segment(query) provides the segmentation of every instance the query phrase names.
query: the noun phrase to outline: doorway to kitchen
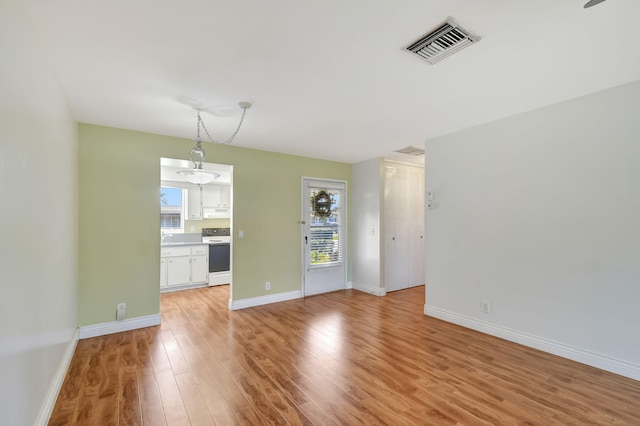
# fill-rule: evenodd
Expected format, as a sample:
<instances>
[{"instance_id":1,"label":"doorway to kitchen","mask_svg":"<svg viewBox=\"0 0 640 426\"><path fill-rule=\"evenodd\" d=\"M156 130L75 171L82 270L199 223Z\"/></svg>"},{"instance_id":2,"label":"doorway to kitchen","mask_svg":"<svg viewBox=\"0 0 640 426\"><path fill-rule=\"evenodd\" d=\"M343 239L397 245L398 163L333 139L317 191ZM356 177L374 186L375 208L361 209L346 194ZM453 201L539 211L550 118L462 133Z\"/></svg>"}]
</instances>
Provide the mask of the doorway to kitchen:
<instances>
[{"instance_id":1,"label":"doorway to kitchen","mask_svg":"<svg viewBox=\"0 0 640 426\"><path fill-rule=\"evenodd\" d=\"M346 182L342 181L310 178L303 178L302 185L302 213L303 239L302 243L303 261L303 295L307 296L339 290L346 289L346 256L347 238L346 225L347 221Z\"/></svg>"},{"instance_id":2,"label":"doorway to kitchen","mask_svg":"<svg viewBox=\"0 0 640 426\"><path fill-rule=\"evenodd\" d=\"M202 163L203 171L193 175L193 162L178 159L160 158L160 232L161 236L160 259L160 291L165 292L210 286L232 284L231 255L232 234L231 230L232 212L233 166L213 163Z\"/></svg>"}]
</instances>

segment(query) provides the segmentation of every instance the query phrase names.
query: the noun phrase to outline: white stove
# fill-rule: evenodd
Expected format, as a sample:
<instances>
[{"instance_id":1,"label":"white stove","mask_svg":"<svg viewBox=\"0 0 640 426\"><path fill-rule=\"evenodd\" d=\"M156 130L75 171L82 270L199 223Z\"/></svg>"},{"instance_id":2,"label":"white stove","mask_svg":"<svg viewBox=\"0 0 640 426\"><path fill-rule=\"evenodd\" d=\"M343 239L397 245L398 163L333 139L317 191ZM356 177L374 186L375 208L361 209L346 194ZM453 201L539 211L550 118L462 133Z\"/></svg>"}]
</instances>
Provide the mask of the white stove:
<instances>
[{"instance_id":1,"label":"white stove","mask_svg":"<svg viewBox=\"0 0 640 426\"><path fill-rule=\"evenodd\" d=\"M202 228L202 242L209 244L209 285L231 284L230 261L230 247L231 239L230 228Z\"/></svg>"},{"instance_id":2,"label":"white stove","mask_svg":"<svg viewBox=\"0 0 640 426\"><path fill-rule=\"evenodd\" d=\"M203 243L216 244L229 244L231 240L230 228L202 228L202 239Z\"/></svg>"},{"instance_id":3,"label":"white stove","mask_svg":"<svg viewBox=\"0 0 640 426\"><path fill-rule=\"evenodd\" d=\"M203 243L214 244L229 244L232 238L228 237L203 237L202 240Z\"/></svg>"}]
</instances>

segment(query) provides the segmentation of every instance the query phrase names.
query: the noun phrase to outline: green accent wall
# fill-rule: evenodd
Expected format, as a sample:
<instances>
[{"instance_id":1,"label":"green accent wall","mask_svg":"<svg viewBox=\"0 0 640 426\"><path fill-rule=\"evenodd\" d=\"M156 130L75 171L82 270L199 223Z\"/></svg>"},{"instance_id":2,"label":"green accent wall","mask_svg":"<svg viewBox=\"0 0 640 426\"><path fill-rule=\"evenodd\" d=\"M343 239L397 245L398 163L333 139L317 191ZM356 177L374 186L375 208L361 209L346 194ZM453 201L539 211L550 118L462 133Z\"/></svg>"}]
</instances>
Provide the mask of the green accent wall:
<instances>
[{"instance_id":1,"label":"green accent wall","mask_svg":"<svg viewBox=\"0 0 640 426\"><path fill-rule=\"evenodd\" d=\"M79 123L79 274L78 319L80 327L115 321L117 303L127 302L127 317L132 318L159 313L160 238L159 225L160 157L185 159L193 145L192 140ZM344 180L351 184L351 164L335 162L223 145L205 144L208 162L234 165L233 195L234 209L231 222L235 232L233 248L233 301L301 289L302 274L300 214L301 210L301 178L305 176ZM264 291L264 281L271 281L271 291ZM238 229L244 230L244 239L237 238Z\"/></svg>"}]
</instances>

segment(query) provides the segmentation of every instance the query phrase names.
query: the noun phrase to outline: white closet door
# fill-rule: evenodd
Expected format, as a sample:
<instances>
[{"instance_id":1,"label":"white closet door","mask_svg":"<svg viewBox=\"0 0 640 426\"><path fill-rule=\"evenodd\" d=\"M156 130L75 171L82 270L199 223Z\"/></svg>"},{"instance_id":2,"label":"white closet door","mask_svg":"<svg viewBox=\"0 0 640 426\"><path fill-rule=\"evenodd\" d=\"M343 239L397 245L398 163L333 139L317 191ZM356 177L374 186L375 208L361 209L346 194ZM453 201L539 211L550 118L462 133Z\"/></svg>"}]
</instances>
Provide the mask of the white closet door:
<instances>
[{"instance_id":1,"label":"white closet door","mask_svg":"<svg viewBox=\"0 0 640 426\"><path fill-rule=\"evenodd\" d=\"M395 236L391 234L385 234L384 246L385 266L385 288L387 292L398 290L400 289L398 286L396 279L396 264L395 259L396 255L395 244Z\"/></svg>"},{"instance_id":2,"label":"white closet door","mask_svg":"<svg viewBox=\"0 0 640 426\"><path fill-rule=\"evenodd\" d=\"M410 210L412 213L408 218L410 225L409 256L409 287L424 285L424 266L425 262L424 217L425 208L424 187L424 169L418 168L412 168L409 172L409 192L412 194L410 204Z\"/></svg>"},{"instance_id":3,"label":"white closet door","mask_svg":"<svg viewBox=\"0 0 640 426\"><path fill-rule=\"evenodd\" d=\"M385 288L388 292L424 284L424 172L422 168L393 163L387 163L384 189L385 199L384 215L385 233L384 237L385 275Z\"/></svg>"},{"instance_id":4,"label":"white closet door","mask_svg":"<svg viewBox=\"0 0 640 426\"><path fill-rule=\"evenodd\" d=\"M410 287L419 286L424 284L425 270L424 266L425 262L424 250L425 244L424 236L420 233L416 233L411 235L409 243L409 251L410 255L409 264L409 281L408 286Z\"/></svg>"},{"instance_id":5,"label":"white closet door","mask_svg":"<svg viewBox=\"0 0 640 426\"><path fill-rule=\"evenodd\" d=\"M396 280L398 289L406 289L409 285L409 266L410 262L409 255L409 233L397 233L395 241L395 253L396 275Z\"/></svg>"}]
</instances>

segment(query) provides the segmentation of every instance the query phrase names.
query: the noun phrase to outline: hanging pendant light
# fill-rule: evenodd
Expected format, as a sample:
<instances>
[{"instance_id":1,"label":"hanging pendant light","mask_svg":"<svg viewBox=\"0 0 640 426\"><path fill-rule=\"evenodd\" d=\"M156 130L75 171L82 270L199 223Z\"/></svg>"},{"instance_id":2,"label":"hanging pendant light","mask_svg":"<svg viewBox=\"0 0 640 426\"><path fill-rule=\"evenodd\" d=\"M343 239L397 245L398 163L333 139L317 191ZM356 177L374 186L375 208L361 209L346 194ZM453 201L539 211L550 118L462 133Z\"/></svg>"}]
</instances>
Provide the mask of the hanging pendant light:
<instances>
[{"instance_id":1,"label":"hanging pendant light","mask_svg":"<svg viewBox=\"0 0 640 426\"><path fill-rule=\"evenodd\" d=\"M218 178L220 175L212 171L204 170L202 167L202 163L205 159L205 153L201 145L201 140L199 136L195 138L196 142L196 146L190 151L189 156L194 165L194 169L183 169L176 172L179 175L185 178L188 182L196 184L207 184ZM198 158L194 159L194 154ZM199 113L198 114L198 118L200 118Z\"/></svg>"},{"instance_id":2,"label":"hanging pendant light","mask_svg":"<svg viewBox=\"0 0 640 426\"><path fill-rule=\"evenodd\" d=\"M189 153L189 157L195 168L178 170L177 174L184 177L188 182L196 184L207 184L221 176L217 173L203 169L202 165L205 159L205 152L202 146L202 139L200 135L201 126L205 132L210 142L224 144L231 143L239 131L245 117L247 109L251 108L251 103L245 102L240 102L239 105L242 110L241 119L234 133L224 142L215 141L209 134L200 115L200 111L197 112L197 133L195 139L196 145Z\"/></svg>"}]
</instances>

